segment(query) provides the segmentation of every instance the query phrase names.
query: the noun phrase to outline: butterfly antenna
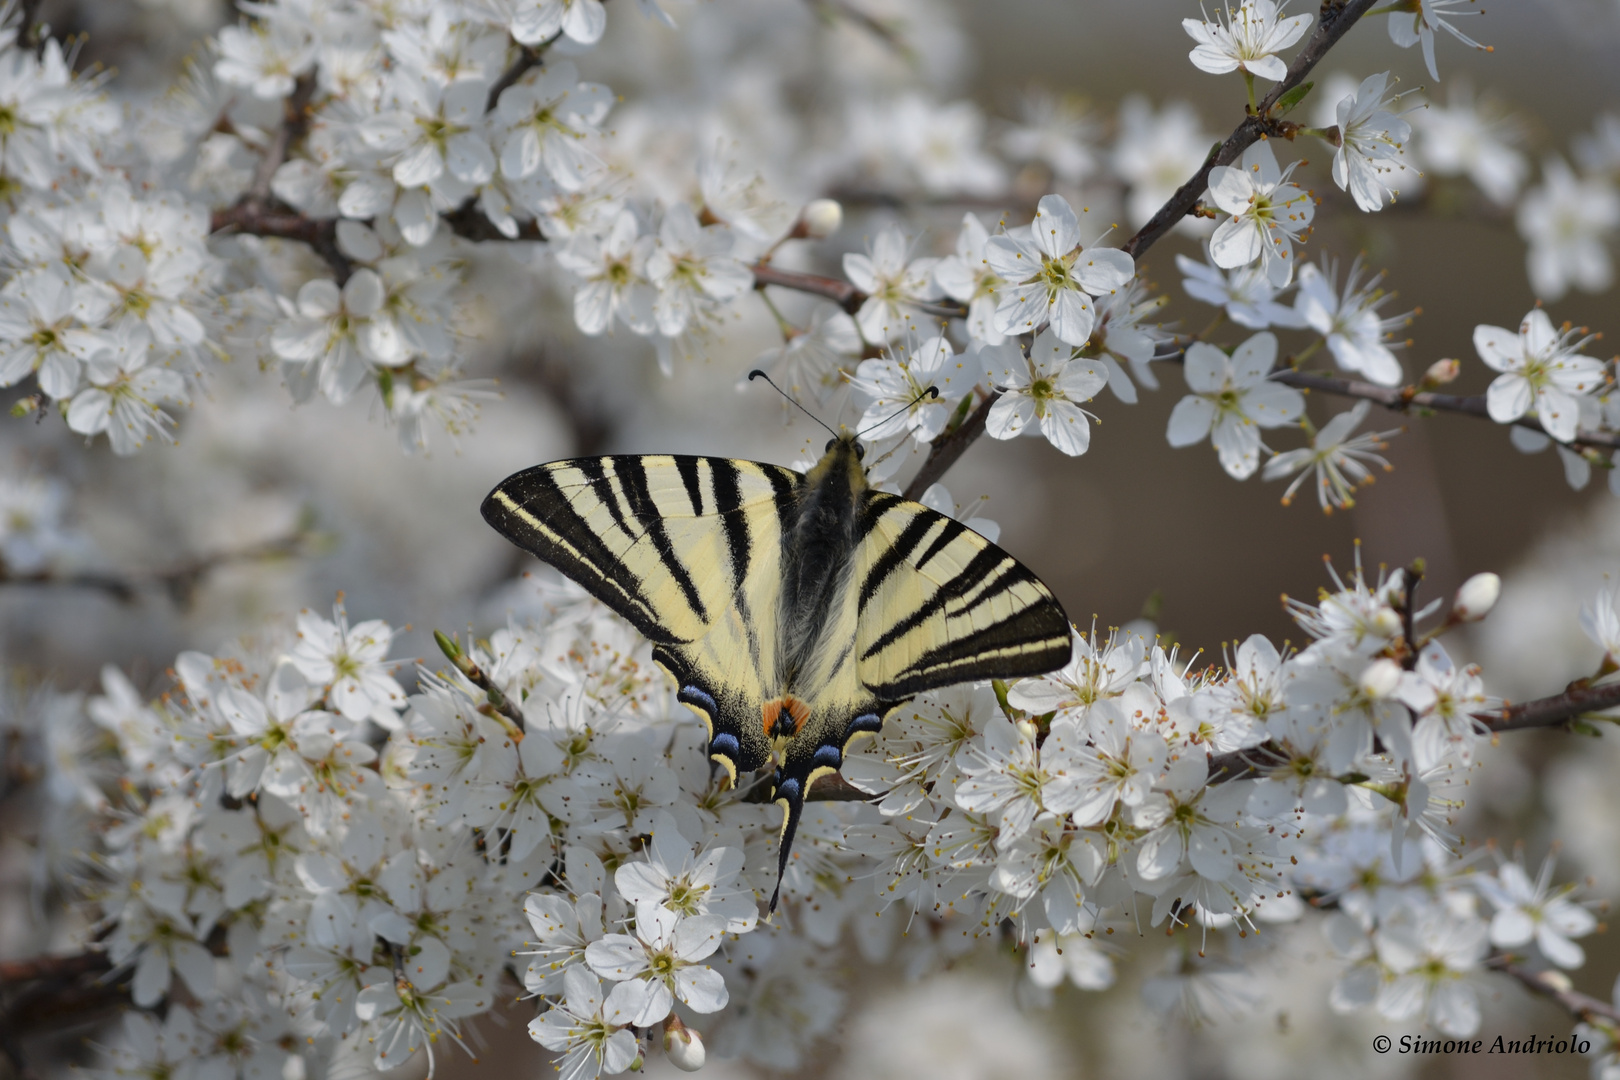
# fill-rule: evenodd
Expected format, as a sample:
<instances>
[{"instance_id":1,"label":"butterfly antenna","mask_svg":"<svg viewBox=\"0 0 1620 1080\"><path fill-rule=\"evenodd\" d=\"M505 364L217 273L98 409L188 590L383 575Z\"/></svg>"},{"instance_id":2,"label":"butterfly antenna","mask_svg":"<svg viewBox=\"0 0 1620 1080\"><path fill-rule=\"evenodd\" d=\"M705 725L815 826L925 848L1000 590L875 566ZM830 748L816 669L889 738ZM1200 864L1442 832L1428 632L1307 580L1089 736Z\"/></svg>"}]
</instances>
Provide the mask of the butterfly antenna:
<instances>
[{"instance_id":1,"label":"butterfly antenna","mask_svg":"<svg viewBox=\"0 0 1620 1080\"><path fill-rule=\"evenodd\" d=\"M762 378L789 402L835 437L839 437L839 433L833 429L775 383L766 372L761 369L753 369L747 377L751 381L757 378Z\"/></svg>"},{"instance_id":2,"label":"butterfly antenna","mask_svg":"<svg viewBox=\"0 0 1620 1080\"><path fill-rule=\"evenodd\" d=\"M883 427L895 418L908 412L920 402L927 398L939 398L939 392L936 386L930 385L922 391L905 406L893 414L874 424L869 426L856 434L857 439L867 431Z\"/></svg>"}]
</instances>

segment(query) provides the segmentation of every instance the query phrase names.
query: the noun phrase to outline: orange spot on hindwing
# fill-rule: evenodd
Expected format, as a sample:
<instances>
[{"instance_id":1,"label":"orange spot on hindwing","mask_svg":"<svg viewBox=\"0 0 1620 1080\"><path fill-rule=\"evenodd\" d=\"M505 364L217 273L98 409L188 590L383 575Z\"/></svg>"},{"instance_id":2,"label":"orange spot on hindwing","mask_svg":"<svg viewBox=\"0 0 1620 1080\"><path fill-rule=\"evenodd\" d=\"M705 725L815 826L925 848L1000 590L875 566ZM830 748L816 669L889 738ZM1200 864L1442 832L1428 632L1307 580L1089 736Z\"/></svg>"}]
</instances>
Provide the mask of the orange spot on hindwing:
<instances>
[{"instance_id":1,"label":"orange spot on hindwing","mask_svg":"<svg viewBox=\"0 0 1620 1080\"><path fill-rule=\"evenodd\" d=\"M765 703L762 709L762 723L768 739L786 739L796 736L809 718L810 712L808 705L792 696L784 696Z\"/></svg>"}]
</instances>

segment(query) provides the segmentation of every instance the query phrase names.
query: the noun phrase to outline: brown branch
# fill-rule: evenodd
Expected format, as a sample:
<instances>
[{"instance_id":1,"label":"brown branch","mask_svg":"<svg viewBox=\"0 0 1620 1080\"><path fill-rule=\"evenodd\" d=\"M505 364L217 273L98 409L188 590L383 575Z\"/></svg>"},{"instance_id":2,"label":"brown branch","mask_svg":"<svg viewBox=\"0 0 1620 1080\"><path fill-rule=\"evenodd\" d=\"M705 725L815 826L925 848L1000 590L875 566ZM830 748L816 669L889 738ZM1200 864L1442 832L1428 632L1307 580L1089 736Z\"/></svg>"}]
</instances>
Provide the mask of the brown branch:
<instances>
[{"instance_id":1,"label":"brown branch","mask_svg":"<svg viewBox=\"0 0 1620 1080\"><path fill-rule=\"evenodd\" d=\"M1620 681L1592 686L1573 685L1562 693L1518 704L1505 704L1501 709L1488 712L1475 713L1474 717L1492 731L1504 731L1556 726L1590 713L1620 706Z\"/></svg>"},{"instance_id":2,"label":"brown branch","mask_svg":"<svg viewBox=\"0 0 1620 1080\"><path fill-rule=\"evenodd\" d=\"M868 298L868 294L842 279L801 272L782 270L767 262L758 262L749 267L755 278L755 287L776 286L823 297L836 303L846 312L852 314L858 311ZM924 314L942 318L963 318L967 310L958 305L919 301L904 301L905 305Z\"/></svg>"},{"instance_id":3,"label":"brown branch","mask_svg":"<svg viewBox=\"0 0 1620 1080\"><path fill-rule=\"evenodd\" d=\"M304 528L293 533L241 549L222 551L200 556L166 569L149 573L124 576L107 572L58 573L48 570L22 574L11 572L0 558L0 585L63 587L99 590L121 603L133 602L145 586L161 585L178 607L188 606L199 583L211 570L235 562L265 560L302 554L319 537L312 530Z\"/></svg>"},{"instance_id":4,"label":"brown branch","mask_svg":"<svg viewBox=\"0 0 1620 1080\"><path fill-rule=\"evenodd\" d=\"M1406 413L1413 409L1457 413L1490 420L1486 396L1467 396L1421 391L1413 386L1393 388L1356 380L1281 369L1271 375L1272 380L1301 389L1321 391L1339 396L1372 401L1393 411ZM1620 448L1620 433L1582 431L1571 445L1605 449ZM1546 429L1534 418L1523 417L1511 423L1546 435Z\"/></svg>"},{"instance_id":5,"label":"brown branch","mask_svg":"<svg viewBox=\"0 0 1620 1080\"><path fill-rule=\"evenodd\" d=\"M1290 65L1287 74L1258 104L1256 113L1247 116L1192 178L1187 181L1121 249L1135 257L1146 251L1193 209L1208 186L1208 176L1213 167L1229 165L1262 136L1282 134L1283 128L1269 113L1283 95L1300 84L1326 54L1377 0L1350 0L1345 4L1324 3L1315 32Z\"/></svg>"},{"instance_id":6,"label":"brown branch","mask_svg":"<svg viewBox=\"0 0 1620 1080\"><path fill-rule=\"evenodd\" d=\"M307 131L309 119L309 104L316 87L314 76L307 73L297 79L293 90L284 103L283 120L261 160L249 189L239 202L262 209L270 195L270 187L275 173L285 161L290 148L302 140Z\"/></svg>"},{"instance_id":7,"label":"brown branch","mask_svg":"<svg viewBox=\"0 0 1620 1080\"><path fill-rule=\"evenodd\" d=\"M750 267L757 287L774 285L824 297L839 305L843 310L851 314L857 311L867 298L866 294L845 280L813 274L782 270L768 263L757 263Z\"/></svg>"},{"instance_id":8,"label":"brown branch","mask_svg":"<svg viewBox=\"0 0 1620 1080\"><path fill-rule=\"evenodd\" d=\"M937 483L985 430L989 413L1001 394L993 390L968 417L955 429L938 436L931 444L929 453L922 466L906 487L903 494L905 498L918 501L932 483Z\"/></svg>"},{"instance_id":9,"label":"brown branch","mask_svg":"<svg viewBox=\"0 0 1620 1080\"><path fill-rule=\"evenodd\" d=\"M212 232L231 231L253 235L293 240L307 244L329 265L339 286L345 283L352 272L352 264L336 245L336 219L312 219L298 212L267 209L261 206L240 202L228 208L213 212L209 226Z\"/></svg>"},{"instance_id":10,"label":"brown branch","mask_svg":"<svg viewBox=\"0 0 1620 1080\"><path fill-rule=\"evenodd\" d=\"M515 84L530 70L540 63L542 54L551 42L547 41L537 46L520 46L519 55L501 76L492 84L486 99L486 113L495 110L500 96L506 89Z\"/></svg>"},{"instance_id":11,"label":"brown branch","mask_svg":"<svg viewBox=\"0 0 1620 1080\"><path fill-rule=\"evenodd\" d=\"M23 1051L23 1043L31 1036L95 1019L102 1010L128 1004L127 983L120 985L109 977L112 966L105 953L90 950L77 954L44 956L0 962L0 1051L9 1061L15 1076L31 1076Z\"/></svg>"},{"instance_id":12,"label":"brown branch","mask_svg":"<svg viewBox=\"0 0 1620 1080\"><path fill-rule=\"evenodd\" d=\"M1602 1021L1609 1025L1620 1024L1620 1011L1609 1003L1571 989L1560 973L1534 971L1512 962L1505 957L1487 958L1488 965L1513 977L1532 992L1551 999L1573 1016L1586 1021Z\"/></svg>"},{"instance_id":13,"label":"brown branch","mask_svg":"<svg viewBox=\"0 0 1620 1080\"><path fill-rule=\"evenodd\" d=\"M103 952L83 952L64 955L46 955L17 960L0 961L0 983L8 987L15 987L27 982L47 980L65 980L85 974L103 974L110 970L110 962Z\"/></svg>"},{"instance_id":14,"label":"brown branch","mask_svg":"<svg viewBox=\"0 0 1620 1080\"><path fill-rule=\"evenodd\" d=\"M1592 686L1574 684L1562 693L1517 704L1506 703L1499 709L1471 714L1488 731L1497 732L1559 726L1588 714L1620 706L1620 681ZM1209 763L1210 782L1227 782L1252 776L1280 763L1280 748L1269 742L1260 746L1211 756Z\"/></svg>"}]
</instances>

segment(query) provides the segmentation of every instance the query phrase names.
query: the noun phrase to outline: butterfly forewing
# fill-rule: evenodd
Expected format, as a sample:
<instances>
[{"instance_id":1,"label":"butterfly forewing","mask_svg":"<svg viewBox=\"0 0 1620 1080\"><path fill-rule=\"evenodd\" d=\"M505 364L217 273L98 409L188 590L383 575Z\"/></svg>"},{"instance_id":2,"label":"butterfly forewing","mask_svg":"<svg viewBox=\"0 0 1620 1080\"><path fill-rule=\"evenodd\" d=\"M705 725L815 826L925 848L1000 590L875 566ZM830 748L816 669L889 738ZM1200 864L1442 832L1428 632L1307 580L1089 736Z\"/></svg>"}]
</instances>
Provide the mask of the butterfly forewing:
<instances>
[{"instance_id":1,"label":"butterfly forewing","mask_svg":"<svg viewBox=\"0 0 1620 1080\"><path fill-rule=\"evenodd\" d=\"M581 584L655 643L685 643L702 638L728 610L754 566L760 529L779 535L777 504L791 491L798 474L772 466L724 459L668 456L615 456L554 462L517 473L498 486L483 503L483 516L502 534Z\"/></svg>"},{"instance_id":2,"label":"butterfly forewing","mask_svg":"<svg viewBox=\"0 0 1620 1080\"><path fill-rule=\"evenodd\" d=\"M868 504L864 538L858 550L855 580L859 589L856 652L860 681L877 697L899 700L930 689L983 678L1007 678L1048 672L1066 663L1071 650L1070 629L1066 616L1048 589L1022 564L963 524L916 503L878 493Z\"/></svg>"}]
</instances>

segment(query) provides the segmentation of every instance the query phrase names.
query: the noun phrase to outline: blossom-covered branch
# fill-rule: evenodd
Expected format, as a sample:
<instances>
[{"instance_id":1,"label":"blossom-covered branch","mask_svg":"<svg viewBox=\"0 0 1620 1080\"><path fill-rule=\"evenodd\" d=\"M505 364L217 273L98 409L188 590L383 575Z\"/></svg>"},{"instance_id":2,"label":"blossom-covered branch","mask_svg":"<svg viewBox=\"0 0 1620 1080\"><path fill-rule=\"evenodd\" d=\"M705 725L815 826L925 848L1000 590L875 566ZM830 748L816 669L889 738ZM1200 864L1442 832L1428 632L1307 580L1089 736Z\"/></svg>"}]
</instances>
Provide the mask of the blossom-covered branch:
<instances>
[{"instance_id":1,"label":"blossom-covered branch","mask_svg":"<svg viewBox=\"0 0 1620 1080\"><path fill-rule=\"evenodd\" d=\"M1333 46L1376 4L1378 0L1349 0L1343 3L1323 2L1317 30L1288 66L1286 75L1257 105L1209 157L1205 164L1121 247L1133 256L1140 255L1194 209L1208 186L1212 170L1235 162L1248 147L1264 136L1292 134L1295 125L1285 126L1270 114L1283 95L1299 86Z\"/></svg>"},{"instance_id":2,"label":"blossom-covered branch","mask_svg":"<svg viewBox=\"0 0 1620 1080\"><path fill-rule=\"evenodd\" d=\"M1271 377L1274 381L1304 390L1312 390L1354 399L1372 401L1392 411L1406 413L1412 410L1457 413L1491 420L1487 399L1484 395L1455 395L1420 389L1416 386L1389 387L1358 380L1294 370L1278 370ZM1620 433L1582 429L1570 444L1612 450L1620 447ZM1510 422L1516 426L1544 434L1549 434L1536 417L1524 416Z\"/></svg>"}]
</instances>

